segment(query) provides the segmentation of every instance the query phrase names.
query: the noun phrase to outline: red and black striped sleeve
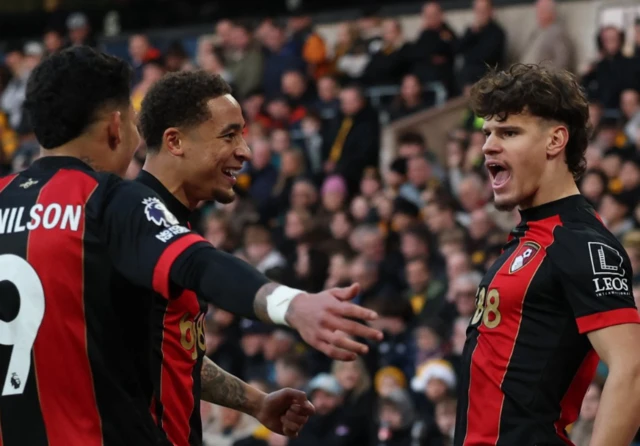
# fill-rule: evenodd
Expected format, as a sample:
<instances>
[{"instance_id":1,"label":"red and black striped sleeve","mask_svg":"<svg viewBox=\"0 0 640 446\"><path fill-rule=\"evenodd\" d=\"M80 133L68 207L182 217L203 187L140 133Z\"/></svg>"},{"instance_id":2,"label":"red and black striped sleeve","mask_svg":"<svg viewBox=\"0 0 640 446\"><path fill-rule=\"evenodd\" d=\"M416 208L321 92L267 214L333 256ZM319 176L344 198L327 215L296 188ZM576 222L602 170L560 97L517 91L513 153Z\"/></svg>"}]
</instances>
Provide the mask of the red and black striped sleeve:
<instances>
[{"instance_id":1,"label":"red and black striped sleeve","mask_svg":"<svg viewBox=\"0 0 640 446\"><path fill-rule=\"evenodd\" d=\"M102 218L102 234L114 267L125 277L136 285L152 289L167 298L171 297L170 274L172 266L177 258L189 248L198 244L208 244L205 240L185 227L180 225L178 221L168 210L158 195L146 186L138 182L118 181L110 187L105 196Z\"/></svg>"},{"instance_id":2,"label":"red and black striped sleeve","mask_svg":"<svg viewBox=\"0 0 640 446\"><path fill-rule=\"evenodd\" d=\"M583 334L610 326L628 323L640 323L640 316L636 307L632 293L632 271L629 259L625 251L615 238L603 228L600 232L586 225L582 228L559 226L555 229L555 242L547 251L558 274L558 282L574 314L579 332Z\"/></svg>"}]
</instances>

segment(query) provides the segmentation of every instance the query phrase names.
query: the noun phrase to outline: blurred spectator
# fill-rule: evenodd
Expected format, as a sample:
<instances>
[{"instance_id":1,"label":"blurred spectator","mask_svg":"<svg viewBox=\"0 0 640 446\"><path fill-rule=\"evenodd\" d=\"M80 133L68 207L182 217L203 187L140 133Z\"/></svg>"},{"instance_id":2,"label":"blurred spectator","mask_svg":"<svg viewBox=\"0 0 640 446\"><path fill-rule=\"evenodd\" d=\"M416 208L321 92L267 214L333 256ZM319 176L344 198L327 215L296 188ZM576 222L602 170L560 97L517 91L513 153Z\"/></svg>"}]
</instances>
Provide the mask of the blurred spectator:
<instances>
[{"instance_id":1,"label":"blurred spectator","mask_svg":"<svg viewBox=\"0 0 640 446\"><path fill-rule=\"evenodd\" d=\"M343 407L353 418L370 419L373 414L375 395L373 390L370 376L368 371L362 358L358 357L355 361L348 362L334 361L332 368L332 373L344 391L344 400Z\"/></svg>"},{"instance_id":2,"label":"blurred spectator","mask_svg":"<svg viewBox=\"0 0 640 446\"><path fill-rule=\"evenodd\" d=\"M313 112L309 112L303 119L301 123L301 128L303 136L303 144L305 153L306 167L306 171L313 177L315 182L319 183L323 175L323 156L324 138L322 132L322 121L319 115Z\"/></svg>"},{"instance_id":3,"label":"blurred spectator","mask_svg":"<svg viewBox=\"0 0 640 446\"><path fill-rule=\"evenodd\" d=\"M165 72L164 65L164 60L161 58L147 60L142 66L142 77L139 83L132 90L131 102L133 107L136 112L139 112L141 108L143 99L148 91L157 81L161 79Z\"/></svg>"},{"instance_id":4,"label":"blurred spectator","mask_svg":"<svg viewBox=\"0 0 640 446\"><path fill-rule=\"evenodd\" d=\"M205 239L215 247L230 253L233 249L234 244L231 229L231 225L222 212L212 212L205 218L203 232Z\"/></svg>"},{"instance_id":5,"label":"blurred spectator","mask_svg":"<svg viewBox=\"0 0 640 446\"><path fill-rule=\"evenodd\" d=\"M446 285L433 276L430 271L428 258L420 257L413 259L407 260L405 267L405 274L409 288L406 295L413 309L414 313L422 319L425 319L436 314L444 302L444 296L446 289Z\"/></svg>"},{"instance_id":6,"label":"blurred spectator","mask_svg":"<svg viewBox=\"0 0 640 446\"><path fill-rule=\"evenodd\" d=\"M382 45L380 49L374 52L363 74L363 81L368 85L374 86L379 85L397 85L409 68L408 46L405 42L401 23L396 19L387 19L382 22Z\"/></svg>"},{"instance_id":7,"label":"blurred spectator","mask_svg":"<svg viewBox=\"0 0 640 446\"><path fill-rule=\"evenodd\" d=\"M90 23L86 15L80 12L76 12L69 16L66 21L66 25L68 32L69 46L78 46L83 45L95 47L96 45L96 40L92 35Z\"/></svg>"},{"instance_id":8,"label":"blurred spectator","mask_svg":"<svg viewBox=\"0 0 640 446\"><path fill-rule=\"evenodd\" d=\"M356 25L359 35L362 39L365 45L366 52L371 55L375 54L381 49L384 44L383 39L383 31L381 27L382 20L379 15L375 7L369 7L364 11L362 16L356 21Z\"/></svg>"},{"instance_id":9,"label":"blurred spectator","mask_svg":"<svg viewBox=\"0 0 640 446\"><path fill-rule=\"evenodd\" d=\"M606 192L608 180L606 174L600 170L593 169L595 170L588 170L581 180L580 188L584 196L597 208L599 208L602 195Z\"/></svg>"},{"instance_id":10,"label":"blurred spectator","mask_svg":"<svg viewBox=\"0 0 640 446\"><path fill-rule=\"evenodd\" d=\"M340 124L334 126L336 130L330 141L328 156L325 166L325 174L340 174L347 182L351 194L356 193L362 173L366 167L378 165L379 141L379 124L377 114L367 104L361 89L355 86L351 86L342 90L340 97L342 116Z\"/></svg>"},{"instance_id":11,"label":"blurred spectator","mask_svg":"<svg viewBox=\"0 0 640 446\"><path fill-rule=\"evenodd\" d=\"M185 70L191 68L190 65L189 58L181 42L177 40L172 42L171 42L165 53L164 60L165 58L165 67L168 72L173 72Z\"/></svg>"},{"instance_id":12,"label":"blurred spectator","mask_svg":"<svg viewBox=\"0 0 640 446\"><path fill-rule=\"evenodd\" d=\"M360 80L370 60L370 55L367 48L367 43L360 37L360 33L357 27L349 22L344 22L339 24L337 31L337 38L334 50L334 57L333 62L337 76L345 83Z\"/></svg>"},{"instance_id":13,"label":"blurred spectator","mask_svg":"<svg viewBox=\"0 0 640 446\"><path fill-rule=\"evenodd\" d=\"M234 81L235 88L234 95L241 100L247 97L251 92L262 86L263 55L259 48L255 45L251 34L251 30L244 24L238 23L233 26L230 32L227 52L225 54L225 62L228 70Z\"/></svg>"},{"instance_id":14,"label":"blurred spectator","mask_svg":"<svg viewBox=\"0 0 640 446\"><path fill-rule=\"evenodd\" d=\"M420 410L423 415L428 419L433 419L436 405L454 394L457 384L457 380L455 372L451 364L447 361L439 359L433 359L426 362L420 366L411 381L411 387L414 392L421 394L424 398L420 399L422 402Z\"/></svg>"},{"instance_id":15,"label":"blurred spectator","mask_svg":"<svg viewBox=\"0 0 640 446\"><path fill-rule=\"evenodd\" d=\"M223 50L229 48L232 44L233 34L234 28L234 24L231 20L227 19L222 19L217 22L215 26L215 37L214 41L215 45L222 48Z\"/></svg>"},{"instance_id":16,"label":"blurred spectator","mask_svg":"<svg viewBox=\"0 0 640 446\"><path fill-rule=\"evenodd\" d=\"M270 232L266 227L255 225L246 228L244 232L244 242L246 257L249 263L253 265L257 270L266 275L269 270L276 268L284 268L287 263L284 257L275 247L272 241Z\"/></svg>"},{"instance_id":17,"label":"blurred spectator","mask_svg":"<svg viewBox=\"0 0 640 446\"><path fill-rule=\"evenodd\" d=\"M630 214L633 208L633 204L637 198L634 198L634 193L626 191L617 193L607 193L603 195L599 212L607 228L617 237L621 237L635 226Z\"/></svg>"},{"instance_id":18,"label":"blurred spectator","mask_svg":"<svg viewBox=\"0 0 640 446\"><path fill-rule=\"evenodd\" d=\"M287 387L301 390L304 389L307 383L307 365L302 357L293 353L289 353L293 345L293 335L287 332L278 330L273 333L271 338L266 345L267 349L265 351L267 359L277 358L275 361L275 383L279 388L283 388ZM268 346L277 345L273 351Z\"/></svg>"},{"instance_id":19,"label":"blurred spectator","mask_svg":"<svg viewBox=\"0 0 640 446\"><path fill-rule=\"evenodd\" d=\"M462 87L473 84L485 74L487 67L500 67L504 61L506 46L506 37L503 28L494 20L492 0L474 0L473 5L474 18L472 23L458 43L457 52L461 53L464 63L460 73L459 80Z\"/></svg>"},{"instance_id":20,"label":"blurred spectator","mask_svg":"<svg viewBox=\"0 0 640 446\"><path fill-rule=\"evenodd\" d=\"M354 257L352 253L345 251L333 253L330 258L329 269L327 280L324 285L325 289L342 286L347 286L351 283L350 276L350 264ZM333 226L336 225L335 220L340 219L347 219L345 212L341 213L338 213L334 215L334 222L332 222L332 231L334 234Z\"/></svg>"},{"instance_id":21,"label":"blurred spectator","mask_svg":"<svg viewBox=\"0 0 640 446\"><path fill-rule=\"evenodd\" d=\"M393 120L399 119L427 108L428 106L423 93L422 86L418 77L412 74L407 74L402 80L400 94L396 99L390 110L390 119Z\"/></svg>"},{"instance_id":22,"label":"blurred spectator","mask_svg":"<svg viewBox=\"0 0 640 446\"><path fill-rule=\"evenodd\" d=\"M537 0L535 6L536 10L537 28L529 39L524 54L521 55L520 61L525 64L550 63L559 68L571 70L574 62L573 57L573 46L563 26L557 19L556 5L554 0Z\"/></svg>"},{"instance_id":23,"label":"blurred spectator","mask_svg":"<svg viewBox=\"0 0 640 446\"><path fill-rule=\"evenodd\" d=\"M129 39L129 54L131 59L131 63L134 71L132 82L135 85L142 80L143 74L143 65L148 61L158 59L162 54L155 48L151 46L151 44L146 36L142 34L134 34Z\"/></svg>"},{"instance_id":24,"label":"blurred spectator","mask_svg":"<svg viewBox=\"0 0 640 446\"><path fill-rule=\"evenodd\" d=\"M328 123L336 119L340 110L339 90L337 82L333 77L325 76L319 79L317 84L318 96L318 101L311 107L319 113L323 126L323 137L326 137L324 130Z\"/></svg>"},{"instance_id":25,"label":"blurred spectator","mask_svg":"<svg viewBox=\"0 0 640 446\"><path fill-rule=\"evenodd\" d=\"M247 437L256 429L259 424L257 420L250 416L226 407L216 406L211 406L207 419L203 417L203 439L205 445L226 446L231 446L238 440Z\"/></svg>"},{"instance_id":26,"label":"blurred spectator","mask_svg":"<svg viewBox=\"0 0 640 446\"><path fill-rule=\"evenodd\" d=\"M264 356L264 347L269 338L270 333L273 331L273 327L258 321L244 319L240 325L241 334L240 343L244 356L243 372L241 376L246 380L257 379L261 379L269 375L266 362Z\"/></svg>"},{"instance_id":27,"label":"blurred spectator","mask_svg":"<svg viewBox=\"0 0 640 446\"><path fill-rule=\"evenodd\" d=\"M412 440L412 430L415 419L415 409L408 393L402 390L396 390L387 396L380 399L378 415L379 420L377 437L379 446L410 446L413 444Z\"/></svg>"},{"instance_id":28,"label":"blurred spectator","mask_svg":"<svg viewBox=\"0 0 640 446\"><path fill-rule=\"evenodd\" d=\"M23 118L23 106L25 98L27 81L31 72L26 63L26 56L22 48L13 48L7 52L5 59L5 63L11 73L11 79L7 84L0 99L0 105L3 111L7 114L9 125L14 129L19 127Z\"/></svg>"},{"instance_id":29,"label":"blurred spectator","mask_svg":"<svg viewBox=\"0 0 640 446\"><path fill-rule=\"evenodd\" d=\"M246 171L238 176L238 184L245 183L242 187L249 190L251 196L263 221L269 221L272 192L278 180L279 173L277 168L273 166L271 150L269 143L266 139L255 139L251 145L252 151L252 158L247 167Z\"/></svg>"},{"instance_id":30,"label":"blurred spectator","mask_svg":"<svg viewBox=\"0 0 640 446\"><path fill-rule=\"evenodd\" d=\"M293 108L300 107L308 108L316 101L316 97L309 84L305 76L300 71L287 71L282 76L282 92L287 98L290 104Z\"/></svg>"},{"instance_id":31,"label":"blurred spectator","mask_svg":"<svg viewBox=\"0 0 640 446\"><path fill-rule=\"evenodd\" d=\"M49 55L57 52L63 49L65 44L63 35L56 29L49 29L45 31L42 39L45 47L46 54Z\"/></svg>"},{"instance_id":32,"label":"blurred spectator","mask_svg":"<svg viewBox=\"0 0 640 446\"><path fill-rule=\"evenodd\" d=\"M421 83L434 82L441 82L451 96L455 91L453 68L454 62L454 51L456 43L456 37L454 32L444 20L443 14L440 4L431 0L422 7L422 31L417 40L413 45L411 52L411 58L413 62L412 72L417 75Z\"/></svg>"},{"instance_id":33,"label":"blurred spectator","mask_svg":"<svg viewBox=\"0 0 640 446\"><path fill-rule=\"evenodd\" d=\"M632 59L628 58L622 54L624 32L613 26L606 26L600 30L597 39L598 48L600 55L600 60L585 75L583 81L587 88L590 96L601 104L605 109L619 109L621 94L624 90L632 88L636 89L640 88L640 76L639 65Z\"/></svg>"},{"instance_id":34,"label":"blurred spectator","mask_svg":"<svg viewBox=\"0 0 640 446\"><path fill-rule=\"evenodd\" d=\"M282 93L281 86L282 75L288 71L305 71L305 66L304 61L300 55L296 54L292 48L285 45L286 38L284 29L279 26L276 25L269 27L265 35L265 40L264 44L267 51L264 63L263 80L263 86L267 98L272 98Z\"/></svg>"},{"instance_id":35,"label":"blurred spectator","mask_svg":"<svg viewBox=\"0 0 640 446\"><path fill-rule=\"evenodd\" d=\"M444 355L445 346L444 343L444 324L438 319L432 316L430 319L419 323L414 330L414 334L416 341L416 361L415 363L416 369L422 364L433 359L441 359Z\"/></svg>"},{"instance_id":36,"label":"blurred spectator","mask_svg":"<svg viewBox=\"0 0 640 446\"><path fill-rule=\"evenodd\" d=\"M410 304L405 299L400 299L389 293L380 293L366 305L371 308L379 314L379 319L371 322L372 326L382 331L385 335L384 340L377 345L379 367L394 366L401 370L405 377L413 376L415 369L416 346L414 337L409 329L414 318L413 311Z\"/></svg>"},{"instance_id":37,"label":"blurred spectator","mask_svg":"<svg viewBox=\"0 0 640 446\"><path fill-rule=\"evenodd\" d=\"M591 443L591 438L595 420L603 388L603 386L599 381L595 381L590 384L585 395L580 412L578 420L574 424L570 433L570 440L577 446L589 446Z\"/></svg>"},{"instance_id":38,"label":"blurred spectator","mask_svg":"<svg viewBox=\"0 0 640 446\"><path fill-rule=\"evenodd\" d=\"M632 144L639 138L640 134L640 91L632 89L626 89L621 94L620 105L624 119L626 122L624 130L627 137Z\"/></svg>"},{"instance_id":39,"label":"blurred spectator","mask_svg":"<svg viewBox=\"0 0 640 446\"><path fill-rule=\"evenodd\" d=\"M291 33L289 43L295 53L300 56L307 65L306 73L313 79L317 79L324 75L328 74L330 70L330 66L327 55L327 50L323 39L313 28L312 19L308 16L295 16L289 18L288 24L289 32Z\"/></svg>"},{"instance_id":40,"label":"blurred spectator","mask_svg":"<svg viewBox=\"0 0 640 446\"><path fill-rule=\"evenodd\" d=\"M365 420L354 418L342 406L344 399L344 390L333 375L325 374L319 374L311 380L307 389L310 399L316 410L316 414L310 417L307 424L297 439L291 441L289 445L296 446L317 445L328 446L349 446L357 444L366 444L367 426L357 424Z\"/></svg>"}]
</instances>

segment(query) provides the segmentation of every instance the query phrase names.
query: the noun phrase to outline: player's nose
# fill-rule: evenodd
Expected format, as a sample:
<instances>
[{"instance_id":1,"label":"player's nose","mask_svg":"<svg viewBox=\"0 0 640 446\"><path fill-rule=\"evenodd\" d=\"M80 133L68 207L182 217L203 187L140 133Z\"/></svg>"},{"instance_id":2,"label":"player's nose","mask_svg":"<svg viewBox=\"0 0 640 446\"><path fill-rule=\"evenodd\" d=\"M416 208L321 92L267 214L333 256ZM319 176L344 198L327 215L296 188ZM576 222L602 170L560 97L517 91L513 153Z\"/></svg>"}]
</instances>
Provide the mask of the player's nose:
<instances>
[{"instance_id":1,"label":"player's nose","mask_svg":"<svg viewBox=\"0 0 640 446\"><path fill-rule=\"evenodd\" d=\"M242 141L236 149L235 154L236 158L237 158L243 162L252 160L252 153L250 148L244 139L243 137Z\"/></svg>"},{"instance_id":2,"label":"player's nose","mask_svg":"<svg viewBox=\"0 0 640 446\"><path fill-rule=\"evenodd\" d=\"M482 148L483 155L487 155L494 154L502 152L502 148L499 143L491 134L486 140Z\"/></svg>"}]
</instances>

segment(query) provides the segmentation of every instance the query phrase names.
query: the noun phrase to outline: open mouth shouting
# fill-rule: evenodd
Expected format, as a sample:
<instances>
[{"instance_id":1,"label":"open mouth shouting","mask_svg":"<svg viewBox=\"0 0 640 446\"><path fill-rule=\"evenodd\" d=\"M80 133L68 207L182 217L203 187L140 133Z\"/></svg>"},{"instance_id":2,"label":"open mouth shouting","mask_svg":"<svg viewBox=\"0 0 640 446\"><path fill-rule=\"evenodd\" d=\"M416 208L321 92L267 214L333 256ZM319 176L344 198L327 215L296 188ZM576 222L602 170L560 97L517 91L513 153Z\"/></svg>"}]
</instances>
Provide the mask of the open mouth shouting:
<instances>
[{"instance_id":1,"label":"open mouth shouting","mask_svg":"<svg viewBox=\"0 0 640 446\"><path fill-rule=\"evenodd\" d=\"M503 163L499 161L493 160L488 160L485 162L485 166L489 172L491 177L492 182L492 186L494 190L499 189L505 186L511 178L511 173L507 166Z\"/></svg>"}]
</instances>

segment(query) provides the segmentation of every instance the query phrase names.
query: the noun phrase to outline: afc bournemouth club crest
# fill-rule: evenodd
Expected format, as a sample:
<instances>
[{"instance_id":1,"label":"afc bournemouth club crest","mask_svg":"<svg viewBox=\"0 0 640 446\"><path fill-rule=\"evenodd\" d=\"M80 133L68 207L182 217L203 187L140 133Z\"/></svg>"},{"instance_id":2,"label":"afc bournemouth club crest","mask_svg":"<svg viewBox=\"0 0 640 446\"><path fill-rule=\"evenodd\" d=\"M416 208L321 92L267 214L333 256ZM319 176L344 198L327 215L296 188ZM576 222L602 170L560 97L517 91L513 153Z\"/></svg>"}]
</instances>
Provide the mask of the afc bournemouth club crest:
<instances>
[{"instance_id":1,"label":"afc bournemouth club crest","mask_svg":"<svg viewBox=\"0 0 640 446\"><path fill-rule=\"evenodd\" d=\"M510 273L514 273L522 268L534 258L541 249L540 245L534 242L528 241L521 246L517 249L514 259L511 264L509 271Z\"/></svg>"}]
</instances>

